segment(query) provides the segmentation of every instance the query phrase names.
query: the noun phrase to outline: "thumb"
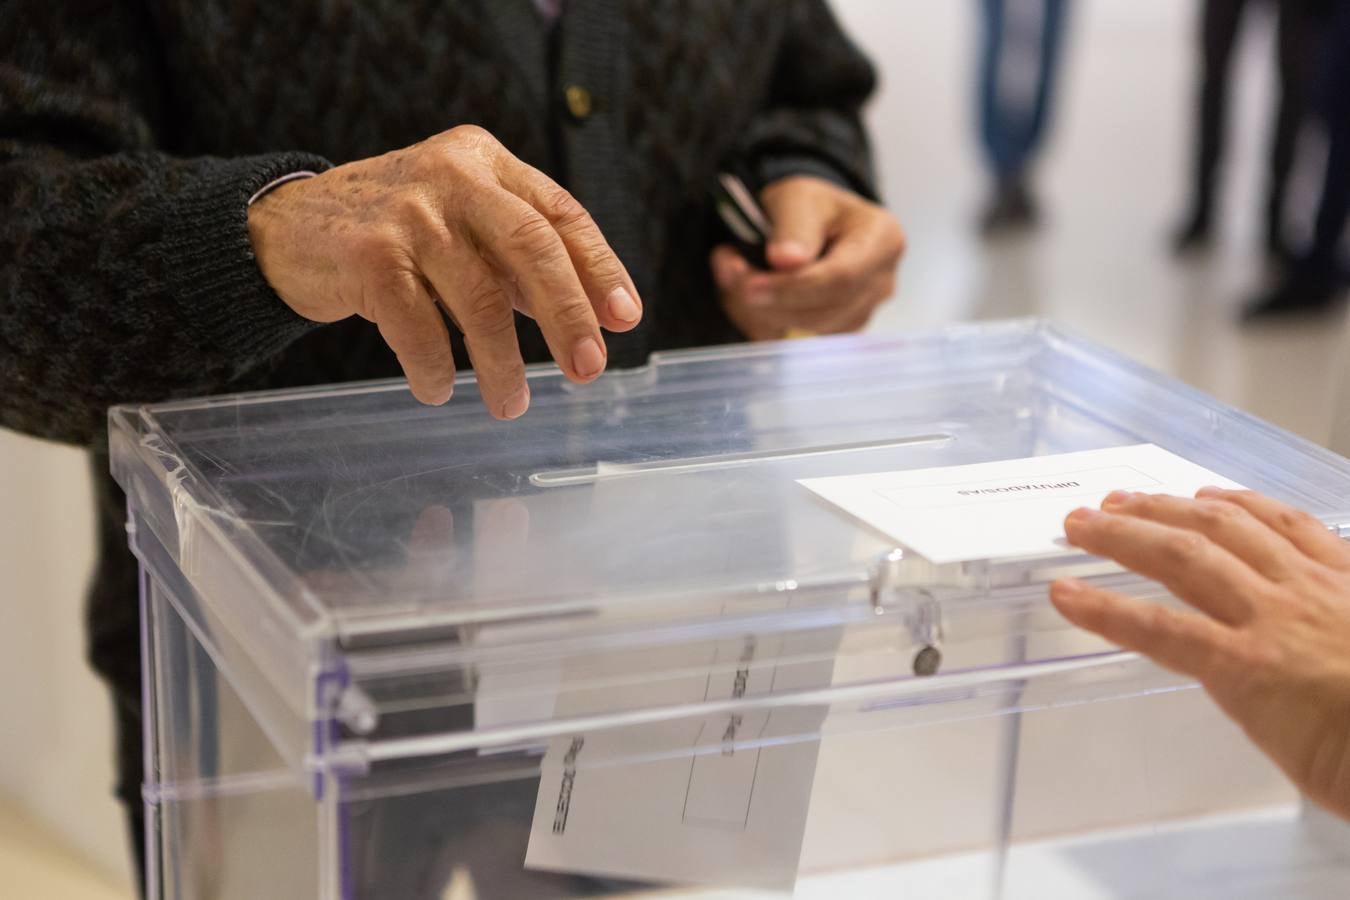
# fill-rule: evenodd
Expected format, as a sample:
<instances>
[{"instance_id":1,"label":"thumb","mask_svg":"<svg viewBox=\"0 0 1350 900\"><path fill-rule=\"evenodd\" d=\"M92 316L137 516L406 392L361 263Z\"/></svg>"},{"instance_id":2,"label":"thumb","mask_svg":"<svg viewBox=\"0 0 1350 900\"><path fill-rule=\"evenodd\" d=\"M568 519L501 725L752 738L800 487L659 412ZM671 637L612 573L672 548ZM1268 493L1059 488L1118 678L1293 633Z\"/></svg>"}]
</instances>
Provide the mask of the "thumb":
<instances>
[{"instance_id":1,"label":"thumb","mask_svg":"<svg viewBox=\"0 0 1350 900\"><path fill-rule=\"evenodd\" d=\"M824 197L809 185L785 181L778 185L772 185L764 193L762 200L773 230L765 254L771 267L780 270L790 270L800 268L816 260L820 255L825 243L830 216Z\"/></svg>"}]
</instances>

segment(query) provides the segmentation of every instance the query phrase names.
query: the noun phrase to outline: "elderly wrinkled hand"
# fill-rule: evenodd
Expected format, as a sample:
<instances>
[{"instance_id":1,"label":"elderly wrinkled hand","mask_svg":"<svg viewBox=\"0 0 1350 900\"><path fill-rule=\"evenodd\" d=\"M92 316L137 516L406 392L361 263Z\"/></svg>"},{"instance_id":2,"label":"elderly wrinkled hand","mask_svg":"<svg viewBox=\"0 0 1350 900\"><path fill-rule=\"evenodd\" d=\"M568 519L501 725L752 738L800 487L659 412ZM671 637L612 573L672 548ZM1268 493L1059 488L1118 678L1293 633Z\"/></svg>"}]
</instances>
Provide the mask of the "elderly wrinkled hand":
<instances>
[{"instance_id":1,"label":"elderly wrinkled hand","mask_svg":"<svg viewBox=\"0 0 1350 900\"><path fill-rule=\"evenodd\" d=\"M423 403L438 404L449 400L455 376L449 333L441 311L463 332L485 404L496 418L513 419L526 412L530 396L514 324L516 310L536 320L560 369L572 380L585 383L599 376L608 361L602 328L612 332L631 331L643 312L633 281L586 210L561 186L515 157L484 129L462 125L404 149L338 166L314 178L291 182L265 195L248 210L250 238L263 275L286 304L310 321L330 322L356 315L375 323L404 370L413 394Z\"/></svg>"},{"instance_id":2,"label":"elderly wrinkled hand","mask_svg":"<svg viewBox=\"0 0 1350 900\"><path fill-rule=\"evenodd\" d=\"M1066 535L1072 544L1160 582L1191 609L1179 609L1128 597L1074 580L1057 581L1051 588L1052 603L1072 622L1200 682L1211 696L1311 799L1350 819L1350 547L1313 517L1253 492L1206 489L1194 499L1126 493L1111 494L1098 510L1078 509L1066 519Z\"/></svg>"}]
</instances>

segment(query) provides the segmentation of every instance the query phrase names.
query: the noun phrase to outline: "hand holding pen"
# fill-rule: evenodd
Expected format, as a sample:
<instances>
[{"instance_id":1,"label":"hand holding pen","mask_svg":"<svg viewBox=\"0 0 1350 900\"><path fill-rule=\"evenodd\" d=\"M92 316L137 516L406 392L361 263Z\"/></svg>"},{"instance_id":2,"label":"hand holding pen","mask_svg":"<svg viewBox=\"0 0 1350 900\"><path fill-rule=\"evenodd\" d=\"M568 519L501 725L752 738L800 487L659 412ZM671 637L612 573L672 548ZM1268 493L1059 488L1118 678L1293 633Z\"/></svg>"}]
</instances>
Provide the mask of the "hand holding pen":
<instances>
[{"instance_id":1,"label":"hand holding pen","mask_svg":"<svg viewBox=\"0 0 1350 900\"><path fill-rule=\"evenodd\" d=\"M748 191L733 176L723 176L718 209L737 243L717 246L711 256L712 269L727 316L747 337L756 340L856 331L864 327L877 307L894 293L896 269L906 246L902 227L887 210L829 181L811 176L793 176L770 183L761 193L763 209L759 210ZM756 252L756 236L764 251L761 259Z\"/></svg>"}]
</instances>

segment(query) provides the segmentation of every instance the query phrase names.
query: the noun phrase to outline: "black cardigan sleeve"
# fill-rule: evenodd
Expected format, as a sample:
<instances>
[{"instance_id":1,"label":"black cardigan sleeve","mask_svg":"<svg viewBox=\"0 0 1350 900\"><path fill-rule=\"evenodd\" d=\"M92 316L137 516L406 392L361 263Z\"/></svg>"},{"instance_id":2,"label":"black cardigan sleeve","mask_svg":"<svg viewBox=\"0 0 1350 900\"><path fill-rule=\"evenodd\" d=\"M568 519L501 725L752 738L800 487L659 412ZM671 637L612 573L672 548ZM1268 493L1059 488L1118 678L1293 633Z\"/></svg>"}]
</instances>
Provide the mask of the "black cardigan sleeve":
<instances>
[{"instance_id":1,"label":"black cardigan sleeve","mask_svg":"<svg viewBox=\"0 0 1350 900\"><path fill-rule=\"evenodd\" d=\"M131 3L19 2L16 18L0 30L0 425L49 439L88 444L101 436L109 404L215 391L271 357L313 326L286 307L262 278L248 240L246 204L252 193L283 173L328 168L323 157L289 151L242 158L179 158L161 151L166 125L152 27Z\"/></svg>"},{"instance_id":2,"label":"black cardigan sleeve","mask_svg":"<svg viewBox=\"0 0 1350 900\"><path fill-rule=\"evenodd\" d=\"M750 124L740 149L745 168L759 186L792 174L810 174L831 179L871 199L877 199L868 141L861 117L861 109L876 87L876 75L871 63L841 28L825 0L786 0L782 5L789 22L777 56L771 88L764 104Z\"/></svg>"}]
</instances>

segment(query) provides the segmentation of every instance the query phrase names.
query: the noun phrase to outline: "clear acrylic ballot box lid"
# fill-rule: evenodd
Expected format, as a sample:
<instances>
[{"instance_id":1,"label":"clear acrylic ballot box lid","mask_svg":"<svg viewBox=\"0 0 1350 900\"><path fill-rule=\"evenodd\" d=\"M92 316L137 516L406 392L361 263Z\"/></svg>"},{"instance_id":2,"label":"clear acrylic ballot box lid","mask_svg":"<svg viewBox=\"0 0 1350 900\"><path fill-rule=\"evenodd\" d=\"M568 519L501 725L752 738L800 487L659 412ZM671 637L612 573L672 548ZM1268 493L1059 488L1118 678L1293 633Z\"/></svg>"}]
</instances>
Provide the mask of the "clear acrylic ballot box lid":
<instances>
[{"instance_id":1,"label":"clear acrylic ballot box lid","mask_svg":"<svg viewBox=\"0 0 1350 900\"><path fill-rule=\"evenodd\" d=\"M460 769L537 761L615 766L698 753L726 759L732 747L777 745L1023 709L1175 690L1181 680L1068 627L1047 604L1049 580L1070 573L1137 595L1166 599L1162 588L1081 554L932 564L814 495L799 479L951 466L1151 443L1239 483L1310 510L1332 527L1350 531L1350 462L1039 321L958 327L914 336L834 338L659 354L646 366L575 386L550 367L530 369L531 410L514 423L492 420L467 375L446 407L422 407L395 381L114 408L110 423L114 474L129 496L133 545L151 579L268 744L277 769L303 774L310 802L414 793ZM161 724L149 792L189 778L165 718L201 708L199 699L175 701L171 656L151 645L148 696ZM321 863L320 894L352 896L353 863ZM872 859L861 850L830 862L843 868ZM675 726L693 721L729 723L692 732ZM776 666L772 680L753 668L767 659ZM715 782L702 802L719 811ZM352 835L330 840L351 851Z\"/></svg>"}]
</instances>

